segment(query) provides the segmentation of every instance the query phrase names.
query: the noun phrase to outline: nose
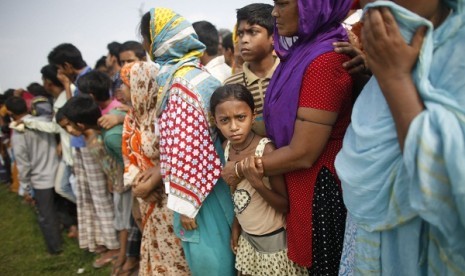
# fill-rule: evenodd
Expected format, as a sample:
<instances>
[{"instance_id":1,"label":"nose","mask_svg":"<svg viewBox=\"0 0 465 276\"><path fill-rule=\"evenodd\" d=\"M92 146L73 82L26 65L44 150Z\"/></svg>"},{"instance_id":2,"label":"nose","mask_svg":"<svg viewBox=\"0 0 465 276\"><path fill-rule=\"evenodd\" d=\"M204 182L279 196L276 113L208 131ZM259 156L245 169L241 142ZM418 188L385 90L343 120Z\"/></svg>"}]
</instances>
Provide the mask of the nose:
<instances>
[{"instance_id":1,"label":"nose","mask_svg":"<svg viewBox=\"0 0 465 276\"><path fill-rule=\"evenodd\" d=\"M273 8L272 12L271 13L272 16L276 18L277 16L278 18L278 14L276 6L276 4Z\"/></svg>"},{"instance_id":2,"label":"nose","mask_svg":"<svg viewBox=\"0 0 465 276\"><path fill-rule=\"evenodd\" d=\"M232 120L230 126L230 131L232 132L236 132L238 130L238 126L236 122L234 121L236 120Z\"/></svg>"}]
</instances>

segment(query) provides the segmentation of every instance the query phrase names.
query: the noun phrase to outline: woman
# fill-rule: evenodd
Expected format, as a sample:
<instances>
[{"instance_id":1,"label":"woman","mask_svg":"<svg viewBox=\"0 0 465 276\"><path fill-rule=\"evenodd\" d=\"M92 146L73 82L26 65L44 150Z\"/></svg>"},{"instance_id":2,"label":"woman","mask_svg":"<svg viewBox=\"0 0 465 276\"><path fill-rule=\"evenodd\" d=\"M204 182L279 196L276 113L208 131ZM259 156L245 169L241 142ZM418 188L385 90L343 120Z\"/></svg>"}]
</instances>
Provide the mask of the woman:
<instances>
[{"instance_id":1,"label":"woman","mask_svg":"<svg viewBox=\"0 0 465 276\"><path fill-rule=\"evenodd\" d=\"M172 222L173 212L166 207L166 195L161 186L157 186L161 181L159 163L158 138L155 133L156 122L155 117L158 86L155 81L158 71L157 66L150 62L139 62L125 65L122 70L123 92L130 95L132 107L125 119L123 133L123 154L125 158L125 184L133 186L133 194L139 198L142 217L142 229L141 256L139 275L190 275L188 267L182 250L181 241L174 235Z\"/></svg>"},{"instance_id":2,"label":"woman","mask_svg":"<svg viewBox=\"0 0 465 276\"><path fill-rule=\"evenodd\" d=\"M368 6L365 14L362 36L368 64L374 76L365 87L355 103L351 124L344 139L344 145L336 160L337 171L341 179L344 192L344 200L349 212L341 269L341 275L373 273L379 275L462 275L465 270L465 190L464 185L465 97L464 60L457 57L462 56L462 49L456 45L465 45L465 0L435 0L413 1L396 0L391 2L376 2Z\"/></svg>"},{"instance_id":3,"label":"woman","mask_svg":"<svg viewBox=\"0 0 465 276\"><path fill-rule=\"evenodd\" d=\"M281 61L272 78L265 98L264 115L267 135L275 142L278 149L272 153L257 160L263 164L266 175L285 174L288 190L290 207L287 219L288 241L288 255L291 260L302 266L308 267L312 275L332 275L337 274L342 246L345 218L345 209L342 203L341 193L334 167L334 159L342 144L342 138L349 123L352 99L352 79L342 66L350 57L333 52L332 42L347 40L347 34L340 23L347 14L351 5L351 0L312 1L308 0L276 0L272 14L277 21L274 35L275 49ZM230 177L235 173L228 169L223 172L229 184L237 182L237 177ZM238 166L239 175L242 175L241 166Z\"/></svg>"},{"instance_id":4,"label":"woman","mask_svg":"<svg viewBox=\"0 0 465 276\"><path fill-rule=\"evenodd\" d=\"M157 80L160 90L157 101L157 116L160 138L160 154L161 172L168 197L167 206L175 211L174 222L175 234L181 238L185 255L193 275L234 275L234 258L229 246L231 226L233 215L232 203L227 185L220 179L222 150L209 110L210 95L221 84L199 65L199 58L206 48L198 39L190 23L179 15L168 9L156 8L145 14L141 21L141 34L144 40L143 45L150 54L153 61L161 66Z\"/></svg>"}]
</instances>

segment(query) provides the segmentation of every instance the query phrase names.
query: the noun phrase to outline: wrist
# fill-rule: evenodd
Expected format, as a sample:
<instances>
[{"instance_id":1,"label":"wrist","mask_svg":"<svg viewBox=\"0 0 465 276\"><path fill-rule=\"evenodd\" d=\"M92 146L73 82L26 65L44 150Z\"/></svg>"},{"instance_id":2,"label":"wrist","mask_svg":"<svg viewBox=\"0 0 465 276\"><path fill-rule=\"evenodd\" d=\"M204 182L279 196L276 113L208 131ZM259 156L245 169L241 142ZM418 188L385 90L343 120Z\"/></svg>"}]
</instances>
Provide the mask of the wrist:
<instances>
[{"instance_id":1,"label":"wrist","mask_svg":"<svg viewBox=\"0 0 465 276\"><path fill-rule=\"evenodd\" d=\"M236 161L234 165L234 168L235 174L238 179L242 179L243 175L242 168L242 163L240 161Z\"/></svg>"}]
</instances>

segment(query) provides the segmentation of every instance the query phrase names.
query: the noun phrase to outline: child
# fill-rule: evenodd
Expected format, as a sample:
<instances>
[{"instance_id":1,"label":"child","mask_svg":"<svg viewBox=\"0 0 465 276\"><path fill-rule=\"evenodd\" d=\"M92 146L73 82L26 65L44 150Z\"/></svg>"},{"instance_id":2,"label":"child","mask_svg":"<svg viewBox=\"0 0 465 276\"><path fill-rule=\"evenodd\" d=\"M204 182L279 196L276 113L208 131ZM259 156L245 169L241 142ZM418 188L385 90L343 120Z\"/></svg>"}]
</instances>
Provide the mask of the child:
<instances>
[{"instance_id":1,"label":"child","mask_svg":"<svg viewBox=\"0 0 465 276\"><path fill-rule=\"evenodd\" d=\"M210 108L217 126L227 140L223 143L226 160L235 162L235 167L241 166L245 179L232 189L236 217L234 221L231 240L231 247L236 256L236 267L242 274L249 275L308 275L307 269L296 265L287 258L287 248L285 224L285 215L288 210L288 201L285 183L283 176L263 177L263 169L261 165L255 166L254 157L260 157L271 152L275 149L270 140L254 133L252 129L255 119L253 95L242 84L231 84L218 88L211 97Z\"/></svg>"},{"instance_id":2,"label":"child","mask_svg":"<svg viewBox=\"0 0 465 276\"><path fill-rule=\"evenodd\" d=\"M104 156L96 156L96 152L99 152L98 147L102 147L99 135L96 130L89 128L94 117L100 117L101 113L97 106L97 111L89 111L89 108L84 109L86 101L94 103L93 99L88 96L81 95L70 99L63 107L63 112L64 118L57 122L63 127L73 136L77 136L84 135L86 146L76 153L80 155L81 164L83 169L79 169L75 172L78 179L77 191L77 195L79 242L81 248L88 248L90 252L104 253L101 257L94 262L93 266L97 268L101 267L111 262L117 255L120 247L116 235L114 224L114 220L115 216L114 211L113 201L104 170L109 164L102 167L102 163L106 163L106 158L101 158ZM80 112L79 121L75 120L77 112Z\"/></svg>"},{"instance_id":3,"label":"child","mask_svg":"<svg viewBox=\"0 0 465 276\"><path fill-rule=\"evenodd\" d=\"M97 102L91 97L85 95L71 99L66 105L65 115L70 122L69 125L76 129L82 130L86 139L86 146L90 153L98 162L106 177L107 186L109 191L113 192L113 199L115 216L114 225L115 229L119 231L120 249L118 259L116 263L115 269L124 264L128 234L127 230L130 228L129 220L131 211L132 199L130 190L124 187L123 182L123 164L121 147L122 143L122 125L118 125L108 130L101 130L97 122L102 115ZM109 112L119 112L115 109ZM90 72L88 76L92 76Z\"/></svg>"},{"instance_id":4,"label":"child","mask_svg":"<svg viewBox=\"0 0 465 276\"><path fill-rule=\"evenodd\" d=\"M271 14L273 7L268 4L255 3L257 4L251 4L237 10L237 28L238 50L244 62L242 71L233 75L224 81L224 84L228 84L239 83L245 86L253 95L256 108L256 121L253 127L254 132L260 135L266 135L265 127L262 116L265 93L267 89L270 79L279 63L279 59L273 54L273 40L274 20Z\"/></svg>"}]
</instances>

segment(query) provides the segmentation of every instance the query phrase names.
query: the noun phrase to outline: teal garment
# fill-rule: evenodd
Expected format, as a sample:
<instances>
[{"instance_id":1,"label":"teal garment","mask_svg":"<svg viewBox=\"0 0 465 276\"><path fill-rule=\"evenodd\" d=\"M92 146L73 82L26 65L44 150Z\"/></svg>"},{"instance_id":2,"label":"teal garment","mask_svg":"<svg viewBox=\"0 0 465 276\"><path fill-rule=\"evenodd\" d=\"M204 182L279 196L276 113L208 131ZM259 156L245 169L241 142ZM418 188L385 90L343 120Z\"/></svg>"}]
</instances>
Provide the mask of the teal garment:
<instances>
[{"instance_id":1,"label":"teal garment","mask_svg":"<svg viewBox=\"0 0 465 276\"><path fill-rule=\"evenodd\" d=\"M107 130L102 129L102 136L105 148L112 158L114 158L119 165L124 166L122 154L122 140L123 124L119 124ZM114 109L109 112L109 114L120 115L126 115L126 112Z\"/></svg>"},{"instance_id":2,"label":"teal garment","mask_svg":"<svg viewBox=\"0 0 465 276\"><path fill-rule=\"evenodd\" d=\"M356 226L352 254L344 251L343 256L353 256L352 269L355 275L463 275L465 271L465 149L465 62L463 51L465 43L465 0L444 1L453 9L447 19L435 30L430 22L392 2L376 1L365 8L386 6L391 9L406 41L410 41L415 30L422 25L426 25L428 29L417 63L412 76L426 109L411 123L402 153L399 147L395 125L388 105L374 76L368 83L358 98L353 109L352 120L344 139L343 147L336 159L337 174L341 180L345 203L352 221ZM346 239L345 245L350 244Z\"/></svg>"}]
</instances>

